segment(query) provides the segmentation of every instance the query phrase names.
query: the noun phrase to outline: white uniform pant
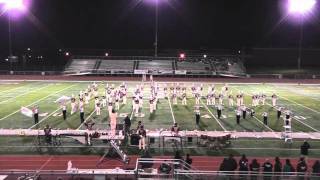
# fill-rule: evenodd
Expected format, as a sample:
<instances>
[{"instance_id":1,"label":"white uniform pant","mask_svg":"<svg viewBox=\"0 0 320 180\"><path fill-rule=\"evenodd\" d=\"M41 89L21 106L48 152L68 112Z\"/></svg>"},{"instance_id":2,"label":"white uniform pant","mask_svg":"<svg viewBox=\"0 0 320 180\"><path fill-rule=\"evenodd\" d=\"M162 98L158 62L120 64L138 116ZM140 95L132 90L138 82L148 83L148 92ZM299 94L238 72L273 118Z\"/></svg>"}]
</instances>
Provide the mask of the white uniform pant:
<instances>
[{"instance_id":1,"label":"white uniform pant","mask_svg":"<svg viewBox=\"0 0 320 180\"><path fill-rule=\"evenodd\" d=\"M139 149L145 149L145 137L141 136L140 135L139 144Z\"/></svg>"},{"instance_id":2,"label":"white uniform pant","mask_svg":"<svg viewBox=\"0 0 320 180\"><path fill-rule=\"evenodd\" d=\"M98 117L101 113L101 108L97 106L95 107L96 113L96 114Z\"/></svg>"}]
</instances>

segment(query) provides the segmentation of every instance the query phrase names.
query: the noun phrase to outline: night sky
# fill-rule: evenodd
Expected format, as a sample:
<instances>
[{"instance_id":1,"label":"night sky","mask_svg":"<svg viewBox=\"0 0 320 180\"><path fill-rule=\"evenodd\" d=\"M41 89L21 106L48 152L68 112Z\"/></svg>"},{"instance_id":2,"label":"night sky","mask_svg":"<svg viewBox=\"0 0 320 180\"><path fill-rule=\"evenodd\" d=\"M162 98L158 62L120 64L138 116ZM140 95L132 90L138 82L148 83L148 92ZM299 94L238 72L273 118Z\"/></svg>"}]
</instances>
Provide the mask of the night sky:
<instances>
[{"instance_id":1,"label":"night sky","mask_svg":"<svg viewBox=\"0 0 320 180\"><path fill-rule=\"evenodd\" d=\"M151 0L33 0L28 13L12 20L14 49L33 48L66 48L89 49L149 49L153 48L154 37L155 7ZM283 0L159 0L159 49L198 49L202 48L213 49L238 49L244 47L296 47L298 43L300 26L290 18L284 18L285 14L282 7ZM304 37L303 46L308 47L320 47L320 13L314 12L310 18L304 21ZM0 20L0 48L2 53L7 52L8 42L7 15L1 15Z\"/></svg>"}]
</instances>

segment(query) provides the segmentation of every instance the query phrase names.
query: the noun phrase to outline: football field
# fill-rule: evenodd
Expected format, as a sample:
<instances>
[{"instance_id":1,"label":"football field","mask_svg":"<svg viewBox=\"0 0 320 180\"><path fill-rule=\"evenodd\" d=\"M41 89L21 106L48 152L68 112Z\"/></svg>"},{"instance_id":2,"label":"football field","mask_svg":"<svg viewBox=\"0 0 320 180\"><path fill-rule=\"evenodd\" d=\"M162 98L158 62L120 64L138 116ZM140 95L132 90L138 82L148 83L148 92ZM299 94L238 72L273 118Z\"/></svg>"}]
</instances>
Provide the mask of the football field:
<instances>
[{"instance_id":1,"label":"football field","mask_svg":"<svg viewBox=\"0 0 320 180\"><path fill-rule=\"evenodd\" d=\"M132 111L132 103L131 98L136 85L142 82L126 82L128 89L128 100L126 105L121 105L117 115L123 116L127 114L131 118L132 124L132 128L136 128L138 121L142 121L146 129L169 129L176 121L182 130L225 131L245 131L249 132L260 131L283 131L283 127L284 123L282 119L277 120L276 111L271 104L271 94L276 93L278 97L277 105L288 109L293 112L292 125L293 132L316 132L320 130L320 85L276 84L268 84L228 83L229 90L234 96L239 92L243 92L244 96L244 103L247 107L251 107L251 98L252 94L263 93L267 95L266 104L255 107L255 116L242 119L239 125L236 122L236 118L235 107L228 107L228 101L225 97L224 102L225 105L222 111L222 118L218 120L215 106L207 106L205 97L201 99L200 104L201 118L199 127L196 126L194 108L195 104L195 100L192 96L191 89L192 84L198 85L203 84L204 89L202 94L206 95L209 84L215 84L215 88L218 92L226 84L211 82L180 82L180 85L187 87L187 105L182 105L180 99L178 99L178 104L174 106L172 99L160 98L155 113L149 114L149 104L150 86L148 82L144 85L144 101L142 111L142 117L135 117ZM83 129L78 112L70 116L70 103L67 110L68 114L67 120L63 120L61 113L61 107L55 101L62 96L78 96L79 92L84 90L93 82L27 81L0 81L0 128L11 129L17 129L21 128L28 129L43 129L44 126L49 125L55 129ZM299 145L301 145L301 141L295 141L290 145L285 144L282 140L253 140L239 139L232 141L232 145L223 152L213 152L210 150L197 150L197 148L188 150L194 153L205 154L223 154L231 152L235 154L248 153L250 152L256 155L273 155L275 151L284 155L293 156L299 154ZM0 137L0 142L2 146L0 149L1 153L7 153L24 152L17 147L32 146L32 140L27 138L19 137ZM100 129L109 129L107 108L102 108L102 114L97 117L94 108L94 100L92 99L89 104L85 106L85 120L92 119L96 122L95 128ZM39 124L34 124L33 118L23 115L20 111L21 107L31 108L36 105L39 107ZM316 140L311 142L312 147L311 154L318 157L320 153L320 144ZM98 85L100 96L104 95L106 82L96 82ZM262 113L267 112L269 116L268 121L268 126L264 125ZM169 88L174 84L172 83L159 82L161 92L165 83ZM109 84L114 84L117 88L122 82L107 82ZM123 117L119 117L117 122L122 123Z\"/></svg>"}]
</instances>

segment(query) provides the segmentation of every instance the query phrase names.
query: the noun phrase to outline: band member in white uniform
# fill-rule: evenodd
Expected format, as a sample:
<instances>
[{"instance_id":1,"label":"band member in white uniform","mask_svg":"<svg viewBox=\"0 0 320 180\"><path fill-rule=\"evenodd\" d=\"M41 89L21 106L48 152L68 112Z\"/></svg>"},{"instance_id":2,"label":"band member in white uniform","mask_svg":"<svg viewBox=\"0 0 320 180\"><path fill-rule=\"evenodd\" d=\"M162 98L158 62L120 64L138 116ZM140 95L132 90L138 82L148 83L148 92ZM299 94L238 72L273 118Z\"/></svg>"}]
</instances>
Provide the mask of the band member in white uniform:
<instances>
[{"instance_id":1,"label":"band member in white uniform","mask_svg":"<svg viewBox=\"0 0 320 180\"><path fill-rule=\"evenodd\" d=\"M76 100L73 96L71 99L71 104L70 102L71 108L71 113L70 111L71 115L77 111L76 102Z\"/></svg>"},{"instance_id":2,"label":"band member in white uniform","mask_svg":"<svg viewBox=\"0 0 320 180\"><path fill-rule=\"evenodd\" d=\"M200 104L200 98L201 98L199 93L196 93L195 96L195 104L198 105Z\"/></svg>"},{"instance_id":3,"label":"band member in white uniform","mask_svg":"<svg viewBox=\"0 0 320 180\"><path fill-rule=\"evenodd\" d=\"M133 106L133 110L135 114L135 116L138 116L139 112L139 106L140 108L139 104L139 100L140 99L136 98L134 100Z\"/></svg>"},{"instance_id":4,"label":"band member in white uniform","mask_svg":"<svg viewBox=\"0 0 320 180\"><path fill-rule=\"evenodd\" d=\"M208 93L207 96L206 102L207 100L206 104L208 105L212 105L212 94Z\"/></svg>"},{"instance_id":5,"label":"band member in white uniform","mask_svg":"<svg viewBox=\"0 0 320 180\"><path fill-rule=\"evenodd\" d=\"M101 115L101 106L100 101L96 102L95 105L96 115L99 116Z\"/></svg>"},{"instance_id":6,"label":"band member in white uniform","mask_svg":"<svg viewBox=\"0 0 320 180\"><path fill-rule=\"evenodd\" d=\"M219 99L219 105L223 105L223 94L221 92L218 97Z\"/></svg>"},{"instance_id":7,"label":"band member in white uniform","mask_svg":"<svg viewBox=\"0 0 320 180\"><path fill-rule=\"evenodd\" d=\"M230 95L229 93L228 100L229 107L233 107L234 105L233 95L231 93Z\"/></svg>"},{"instance_id":8,"label":"band member in white uniform","mask_svg":"<svg viewBox=\"0 0 320 180\"><path fill-rule=\"evenodd\" d=\"M177 95L175 91L172 95L172 100L174 105L177 105Z\"/></svg>"},{"instance_id":9,"label":"band member in white uniform","mask_svg":"<svg viewBox=\"0 0 320 180\"><path fill-rule=\"evenodd\" d=\"M274 94L271 96L272 100L272 106L275 107L276 106L277 96L278 95Z\"/></svg>"},{"instance_id":10,"label":"band member in white uniform","mask_svg":"<svg viewBox=\"0 0 320 180\"><path fill-rule=\"evenodd\" d=\"M241 106L241 96L242 95L238 94L236 96L236 101L237 105L236 103L237 107L239 107Z\"/></svg>"},{"instance_id":11,"label":"band member in white uniform","mask_svg":"<svg viewBox=\"0 0 320 180\"><path fill-rule=\"evenodd\" d=\"M107 105L107 101L106 96L102 96L102 107L106 107Z\"/></svg>"},{"instance_id":12,"label":"band member in white uniform","mask_svg":"<svg viewBox=\"0 0 320 180\"><path fill-rule=\"evenodd\" d=\"M182 105L187 105L187 100L186 93L183 93L182 96Z\"/></svg>"},{"instance_id":13,"label":"band member in white uniform","mask_svg":"<svg viewBox=\"0 0 320 180\"><path fill-rule=\"evenodd\" d=\"M108 106L108 114L110 115L112 113L113 105L112 101L113 100L109 99Z\"/></svg>"},{"instance_id":14,"label":"band member in white uniform","mask_svg":"<svg viewBox=\"0 0 320 180\"><path fill-rule=\"evenodd\" d=\"M153 97L150 97L149 102L149 109L151 115L154 111L154 106Z\"/></svg>"}]
</instances>

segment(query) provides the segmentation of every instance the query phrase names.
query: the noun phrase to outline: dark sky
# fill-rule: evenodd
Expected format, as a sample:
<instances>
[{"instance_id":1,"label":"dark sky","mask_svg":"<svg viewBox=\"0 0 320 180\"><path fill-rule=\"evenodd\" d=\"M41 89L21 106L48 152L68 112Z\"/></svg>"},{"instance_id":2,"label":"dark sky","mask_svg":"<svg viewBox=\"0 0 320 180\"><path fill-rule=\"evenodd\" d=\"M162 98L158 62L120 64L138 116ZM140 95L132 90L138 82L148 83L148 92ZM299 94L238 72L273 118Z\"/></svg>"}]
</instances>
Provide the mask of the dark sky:
<instances>
[{"instance_id":1,"label":"dark sky","mask_svg":"<svg viewBox=\"0 0 320 180\"><path fill-rule=\"evenodd\" d=\"M152 48L154 40L154 13L155 7L150 0L32 0L29 14L13 21L13 40L15 49L30 47L35 48L74 48L97 49L137 49ZM281 10L281 3L286 0L159 0L159 49L177 48L181 49L218 48L237 49L243 47L296 47L299 38L299 25L286 18L277 26L284 14ZM304 23L304 39L303 43L305 47L320 47L320 16L316 13ZM7 51L8 35L6 15L0 17L0 45L1 51Z\"/></svg>"}]
</instances>

